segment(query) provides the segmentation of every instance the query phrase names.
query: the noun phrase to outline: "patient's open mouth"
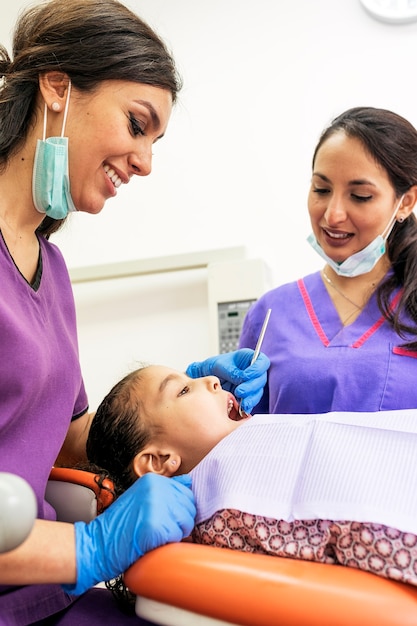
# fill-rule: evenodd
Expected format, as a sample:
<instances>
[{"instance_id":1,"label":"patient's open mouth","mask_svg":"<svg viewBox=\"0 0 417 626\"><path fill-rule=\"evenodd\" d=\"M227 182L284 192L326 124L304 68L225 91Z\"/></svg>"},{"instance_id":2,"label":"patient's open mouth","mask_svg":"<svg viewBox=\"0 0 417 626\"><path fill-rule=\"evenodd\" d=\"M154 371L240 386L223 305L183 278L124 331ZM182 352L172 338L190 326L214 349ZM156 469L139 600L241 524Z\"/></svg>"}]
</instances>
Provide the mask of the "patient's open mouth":
<instances>
[{"instance_id":1,"label":"patient's open mouth","mask_svg":"<svg viewBox=\"0 0 417 626\"><path fill-rule=\"evenodd\" d=\"M238 403L235 397L231 394L229 396L227 409L228 413L228 417L232 420L236 421L241 419L239 413L238 408Z\"/></svg>"}]
</instances>

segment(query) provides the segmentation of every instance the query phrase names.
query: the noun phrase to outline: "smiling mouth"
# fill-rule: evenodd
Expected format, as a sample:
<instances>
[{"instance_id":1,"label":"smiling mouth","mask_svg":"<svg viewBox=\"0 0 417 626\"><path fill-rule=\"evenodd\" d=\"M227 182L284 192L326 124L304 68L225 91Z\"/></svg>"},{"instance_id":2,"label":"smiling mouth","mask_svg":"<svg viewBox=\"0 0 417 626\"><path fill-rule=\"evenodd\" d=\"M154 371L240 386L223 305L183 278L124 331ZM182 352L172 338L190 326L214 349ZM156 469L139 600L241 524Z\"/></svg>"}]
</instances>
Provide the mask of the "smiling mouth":
<instances>
[{"instance_id":1,"label":"smiling mouth","mask_svg":"<svg viewBox=\"0 0 417 626\"><path fill-rule=\"evenodd\" d=\"M103 168L109 178L112 182L115 188L119 188L123 181L122 180L117 174L114 169L109 166L109 165L105 164Z\"/></svg>"},{"instance_id":2,"label":"smiling mouth","mask_svg":"<svg viewBox=\"0 0 417 626\"><path fill-rule=\"evenodd\" d=\"M347 240L353 237L353 234L347 233L339 233L331 232L324 228L323 227L323 231L329 238L340 241L343 240Z\"/></svg>"}]
</instances>

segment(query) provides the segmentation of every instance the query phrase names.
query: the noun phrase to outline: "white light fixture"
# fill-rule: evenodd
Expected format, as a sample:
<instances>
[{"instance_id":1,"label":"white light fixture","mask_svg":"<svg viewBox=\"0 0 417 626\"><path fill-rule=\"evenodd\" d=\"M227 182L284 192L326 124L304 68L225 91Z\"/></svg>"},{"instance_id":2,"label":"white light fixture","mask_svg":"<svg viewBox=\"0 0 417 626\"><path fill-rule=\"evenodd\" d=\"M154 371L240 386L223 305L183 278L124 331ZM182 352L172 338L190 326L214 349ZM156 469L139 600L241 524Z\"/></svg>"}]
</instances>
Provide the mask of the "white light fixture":
<instances>
[{"instance_id":1,"label":"white light fixture","mask_svg":"<svg viewBox=\"0 0 417 626\"><path fill-rule=\"evenodd\" d=\"M417 20L417 0L359 0L364 9L374 18L386 23L395 24L406 24Z\"/></svg>"}]
</instances>

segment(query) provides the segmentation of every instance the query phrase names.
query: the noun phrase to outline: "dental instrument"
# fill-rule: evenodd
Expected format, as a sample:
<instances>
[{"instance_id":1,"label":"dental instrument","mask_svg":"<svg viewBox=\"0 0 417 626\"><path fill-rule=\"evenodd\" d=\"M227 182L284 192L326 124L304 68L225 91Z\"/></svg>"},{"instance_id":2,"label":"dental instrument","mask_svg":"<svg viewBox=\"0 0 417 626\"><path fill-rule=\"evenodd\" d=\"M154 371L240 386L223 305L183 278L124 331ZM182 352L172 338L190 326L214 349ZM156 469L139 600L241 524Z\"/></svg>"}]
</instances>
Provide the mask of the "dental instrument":
<instances>
[{"instance_id":1,"label":"dental instrument","mask_svg":"<svg viewBox=\"0 0 417 626\"><path fill-rule=\"evenodd\" d=\"M255 349L254 354L251 361L251 365L256 361L259 355L263 341L264 337L271 313L271 309L268 309L265 316L264 320L258 339ZM241 408L242 399L239 404L239 416L243 417L244 412Z\"/></svg>"}]
</instances>

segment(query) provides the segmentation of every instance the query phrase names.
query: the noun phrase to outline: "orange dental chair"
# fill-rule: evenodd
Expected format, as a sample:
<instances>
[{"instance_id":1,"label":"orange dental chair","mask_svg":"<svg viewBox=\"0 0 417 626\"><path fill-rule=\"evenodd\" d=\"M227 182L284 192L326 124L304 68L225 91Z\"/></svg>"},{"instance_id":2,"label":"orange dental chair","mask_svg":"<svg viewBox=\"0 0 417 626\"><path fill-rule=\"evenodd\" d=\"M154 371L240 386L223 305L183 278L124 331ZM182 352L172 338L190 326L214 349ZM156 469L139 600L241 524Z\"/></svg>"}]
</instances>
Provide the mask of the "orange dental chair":
<instances>
[{"instance_id":1,"label":"orange dental chair","mask_svg":"<svg viewBox=\"0 0 417 626\"><path fill-rule=\"evenodd\" d=\"M126 585L136 596L136 614L141 618L162 626L417 626L417 587L385 579L373 574L345 567L241 552L183 542L164 546L150 552L136 562L125 574ZM58 518L67 521L75 521L74 517L88 521L112 502L110 491L99 489L92 474L78 470L54 468L51 474L47 497L58 513ZM80 488L88 493L83 495L88 513L82 514L78 502ZM60 494L65 502L66 513L60 509Z\"/></svg>"}]
</instances>

